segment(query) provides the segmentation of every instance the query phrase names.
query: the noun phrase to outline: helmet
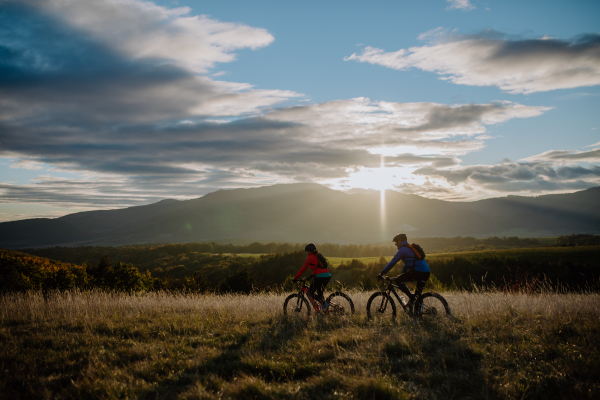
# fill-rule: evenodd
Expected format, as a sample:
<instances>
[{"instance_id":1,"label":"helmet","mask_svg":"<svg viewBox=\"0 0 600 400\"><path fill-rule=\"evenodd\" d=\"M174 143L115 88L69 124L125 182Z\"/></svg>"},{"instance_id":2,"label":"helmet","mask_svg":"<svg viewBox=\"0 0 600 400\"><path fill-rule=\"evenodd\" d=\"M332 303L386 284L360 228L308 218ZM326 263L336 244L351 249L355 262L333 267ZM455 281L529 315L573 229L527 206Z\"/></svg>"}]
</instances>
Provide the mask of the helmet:
<instances>
[{"instance_id":1,"label":"helmet","mask_svg":"<svg viewBox=\"0 0 600 400\"><path fill-rule=\"evenodd\" d=\"M394 237L392 241L395 242L402 242L407 240L407 235L403 233L400 233Z\"/></svg>"},{"instance_id":2,"label":"helmet","mask_svg":"<svg viewBox=\"0 0 600 400\"><path fill-rule=\"evenodd\" d=\"M305 251L310 251L312 252L317 250L315 245L312 243L309 244L305 246Z\"/></svg>"}]
</instances>

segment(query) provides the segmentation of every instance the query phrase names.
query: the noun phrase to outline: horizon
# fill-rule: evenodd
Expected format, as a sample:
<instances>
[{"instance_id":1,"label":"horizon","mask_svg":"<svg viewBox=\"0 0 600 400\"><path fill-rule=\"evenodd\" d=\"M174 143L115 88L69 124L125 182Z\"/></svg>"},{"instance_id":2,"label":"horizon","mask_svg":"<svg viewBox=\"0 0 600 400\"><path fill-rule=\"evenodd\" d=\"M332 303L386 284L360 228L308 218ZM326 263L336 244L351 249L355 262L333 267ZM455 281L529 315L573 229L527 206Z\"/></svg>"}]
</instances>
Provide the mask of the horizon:
<instances>
[{"instance_id":1,"label":"horizon","mask_svg":"<svg viewBox=\"0 0 600 400\"><path fill-rule=\"evenodd\" d=\"M76 211L59 216L49 217L36 217L36 219L42 218L55 219L72 214L99 211L103 211L120 210L133 207L141 207L153 205L165 201L175 201L179 202L199 199L208 195L221 191L227 191L251 189L258 189L282 185L300 185L305 184L314 185L318 185L324 188L341 192L348 195L361 194L374 195L381 196L381 203L382 208L380 212L381 219L380 223L385 224L385 192L392 191L401 194L406 194L391 189L387 189L382 191L371 189L359 189L354 192L335 189L316 183L281 183L277 184L256 187L244 188L222 188L191 199L184 199L164 198L151 203L120 207L115 208L84 210ZM513 197L520 197L535 198L543 196L552 195L569 194L574 192L567 192L563 193L553 193L527 196L525 195L516 195L510 194L505 196L491 197L483 199L471 200L456 200L432 199L443 201L459 203L465 203ZM0 224L6 222L17 222L32 218L23 218L12 220L0 220ZM590 188L581 190L576 192L581 192L596 188L592 187ZM426 199L428 198L417 194L410 194ZM370 244L384 243L383 242L374 242Z\"/></svg>"},{"instance_id":2,"label":"horizon","mask_svg":"<svg viewBox=\"0 0 600 400\"><path fill-rule=\"evenodd\" d=\"M27 0L0 2L0 92L0 222L37 218L55 218L82 211L118 209L151 204L167 199L190 200L223 189L242 189L294 183L316 183L335 190L380 192L384 208L385 190L440 200L466 202L511 196L535 197L549 194L572 193L600 186L600 19L600 3L594 1L526 3L516 1L440 0L416 4L344 2L291 4L263 1L202 2L195 0L119 1Z\"/></svg>"}]
</instances>

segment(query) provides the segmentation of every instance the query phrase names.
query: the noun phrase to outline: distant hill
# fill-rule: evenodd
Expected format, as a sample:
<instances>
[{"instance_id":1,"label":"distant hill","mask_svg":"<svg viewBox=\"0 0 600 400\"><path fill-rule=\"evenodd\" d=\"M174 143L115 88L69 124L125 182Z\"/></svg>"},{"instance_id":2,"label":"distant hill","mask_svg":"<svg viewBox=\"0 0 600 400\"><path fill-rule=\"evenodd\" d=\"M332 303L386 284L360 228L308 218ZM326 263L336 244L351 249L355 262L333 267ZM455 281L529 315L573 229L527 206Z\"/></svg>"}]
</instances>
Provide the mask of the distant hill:
<instances>
[{"instance_id":1,"label":"distant hill","mask_svg":"<svg viewBox=\"0 0 600 400\"><path fill-rule=\"evenodd\" d=\"M384 219L382 218L380 193L349 194L327 188L317 184L289 184L247 189L220 190L195 199L185 201L165 200L154 204L115 210L81 212L54 219L33 219L0 223L0 248L26 248L56 246L119 245L142 243L179 243L205 241L235 243L268 242L371 243L389 240L394 234L402 231L414 237L495 236L535 237L568 235L574 233L600 233L600 187L569 194L548 195L533 197L512 196L471 202L451 202L386 191Z\"/></svg>"}]
</instances>

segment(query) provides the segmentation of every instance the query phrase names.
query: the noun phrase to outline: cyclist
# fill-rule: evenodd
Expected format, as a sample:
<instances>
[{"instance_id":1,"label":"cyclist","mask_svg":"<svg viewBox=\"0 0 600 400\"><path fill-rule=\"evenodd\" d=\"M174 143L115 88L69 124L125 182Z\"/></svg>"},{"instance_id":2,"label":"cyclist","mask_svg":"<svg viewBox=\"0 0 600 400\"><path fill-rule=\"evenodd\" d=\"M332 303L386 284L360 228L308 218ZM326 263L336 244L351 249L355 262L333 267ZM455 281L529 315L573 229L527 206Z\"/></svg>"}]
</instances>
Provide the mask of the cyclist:
<instances>
[{"instance_id":1,"label":"cyclist","mask_svg":"<svg viewBox=\"0 0 600 400\"><path fill-rule=\"evenodd\" d=\"M406 234L398 234L393 239L398 251L391 261L385 267L377 277L377 279L383 279L383 275L389 271L398 261L403 260L404 264L401 274L393 279L398 286L409 298L409 303L406 305L410 308L414 302L416 297L420 296L425 285L430 276L430 270L428 265L425 260L415 259L415 252L409 247ZM404 282L411 282L412 280L417 282L415 294L411 294Z\"/></svg>"},{"instance_id":2,"label":"cyclist","mask_svg":"<svg viewBox=\"0 0 600 400\"><path fill-rule=\"evenodd\" d=\"M325 287L329 282L331 278L331 273L327 268L321 265L317 256L318 252L316 246L311 243L304 248L307 255L307 258L304 264L295 277L293 282L296 282L309 266L314 277L308 292L311 297L319 301L322 305L321 310L323 310L329 306L325 301L323 293Z\"/></svg>"}]
</instances>

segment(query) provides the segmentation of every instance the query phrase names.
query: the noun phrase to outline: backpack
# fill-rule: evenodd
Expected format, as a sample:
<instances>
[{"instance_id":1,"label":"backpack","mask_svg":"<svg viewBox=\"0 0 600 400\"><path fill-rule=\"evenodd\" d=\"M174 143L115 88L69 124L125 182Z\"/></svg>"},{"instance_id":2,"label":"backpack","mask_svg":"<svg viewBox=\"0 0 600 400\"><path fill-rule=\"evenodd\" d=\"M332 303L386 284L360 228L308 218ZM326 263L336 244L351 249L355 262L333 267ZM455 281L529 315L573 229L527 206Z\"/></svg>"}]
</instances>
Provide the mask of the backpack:
<instances>
[{"instance_id":1,"label":"backpack","mask_svg":"<svg viewBox=\"0 0 600 400\"><path fill-rule=\"evenodd\" d=\"M316 251L316 255L319 263L319 268L322 269L328 269L328 265L327 261L323 255L321 253L317 252Z\"/></svg>"},{"instance_id":2,"label":"backpack","mask_svg":"<svg viewBox=\"0 0 600 400\"><path fill-rule=\"evenodd\" d=\"M412 249L415 255L415 259L419 260L423 260L426 256L424 251L420 245L413 243L411 244L407 244L400 246L403 247L408 247Z\"/></svg>"}]
</instances>

